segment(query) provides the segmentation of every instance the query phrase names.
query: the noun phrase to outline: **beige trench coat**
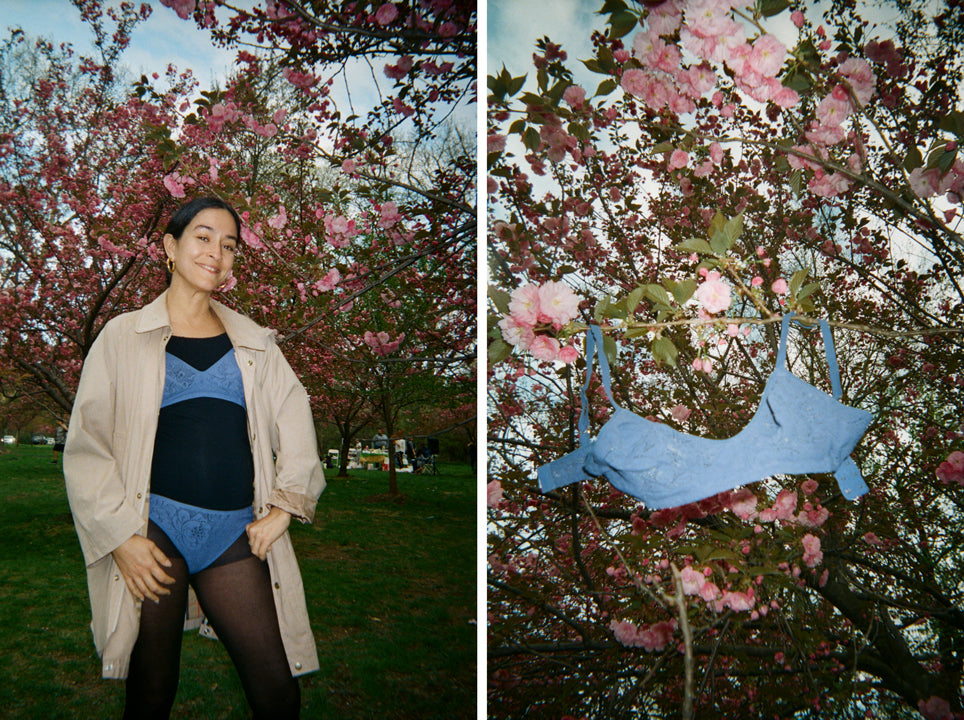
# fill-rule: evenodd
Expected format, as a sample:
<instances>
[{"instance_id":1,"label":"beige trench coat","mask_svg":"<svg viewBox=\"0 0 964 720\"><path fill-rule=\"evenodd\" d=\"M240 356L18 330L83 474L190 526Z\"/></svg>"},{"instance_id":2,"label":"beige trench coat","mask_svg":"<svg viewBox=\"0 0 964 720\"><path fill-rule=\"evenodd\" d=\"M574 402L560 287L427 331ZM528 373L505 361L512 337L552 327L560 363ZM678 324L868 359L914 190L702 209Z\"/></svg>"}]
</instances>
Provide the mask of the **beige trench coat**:
<instances>
[{"instance_id":1,"label":"beige trench coat","mask_svg":"<svg viewBox=\"0 0 964 720\"><path fill-rule=\"evenodd\" d=\"M71 417L63 460L68 497L87 568L93 636L105 678L125 678L138 631L140 608L119 573L110 553L135 533L146 534L152 454L165 375L165 346L172 333L164 294L146 307L108 321L86 358ZM250 442L254 460L254 507L257 518L266 515L271 505L285 510L303 522L312 521L317 500L325 485L307 393L275 344L272 333L223 305L211 302L234 347L243 382ZM301 577L288 532L273 544L267 558L284 646L293 676L318 670L317 653L309 622Z\"/></svg>"}]
</instances>

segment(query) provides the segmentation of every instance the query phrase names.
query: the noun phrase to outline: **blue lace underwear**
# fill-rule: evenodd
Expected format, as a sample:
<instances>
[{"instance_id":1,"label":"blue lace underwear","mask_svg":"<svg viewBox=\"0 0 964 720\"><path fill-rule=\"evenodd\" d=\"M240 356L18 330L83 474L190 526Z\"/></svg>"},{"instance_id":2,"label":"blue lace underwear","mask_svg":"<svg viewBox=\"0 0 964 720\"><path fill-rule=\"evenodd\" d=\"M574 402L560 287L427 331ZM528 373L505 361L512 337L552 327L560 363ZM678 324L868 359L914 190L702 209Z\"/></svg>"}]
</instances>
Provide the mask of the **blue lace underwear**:
<instances>
[{"instance_id":1,"label":"blue lace underwear","mask_svg":"<svg viewBox=\"0 0 964 720\"><path fill-rule=\"evenodd\" d=\"M189 573L194 574L206 568L225 552L245 531L245 526L254 520L253 507L247 507L228 511L210 510L182 503L160 495L152 494L150 498L149 517L168 537L187 562Z\"/></svg>"}]
</instances>

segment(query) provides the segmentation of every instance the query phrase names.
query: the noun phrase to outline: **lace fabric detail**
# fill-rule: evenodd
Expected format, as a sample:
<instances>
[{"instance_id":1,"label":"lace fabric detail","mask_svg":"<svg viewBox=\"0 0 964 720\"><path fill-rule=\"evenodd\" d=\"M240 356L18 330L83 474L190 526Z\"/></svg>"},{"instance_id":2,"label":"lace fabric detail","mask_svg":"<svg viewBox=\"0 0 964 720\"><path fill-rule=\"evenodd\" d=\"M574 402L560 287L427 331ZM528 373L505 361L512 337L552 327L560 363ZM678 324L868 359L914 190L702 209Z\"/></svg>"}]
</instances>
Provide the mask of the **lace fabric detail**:
<instances>
[{"instance_id":1,"label":"lace fabric detail","mask_svg":"<svg viewBox=\"0 0 964 720\"><path fill-rule=\"evenodd\" d=\"M169 538L187 562L189 572L193 574L202 570L216 560L245 530L245 526L254 520L253 507L226 511L210 510L178 502L164 496L152 494L150 498L149 517Z\"/></svg>"},{"instance_id":2,"label":"lace fabric detail","mask_svg":"<svg viewBox=\"0 0 964 720\"><path fill-rule=\"evenodd\" d=\"M232 347L219 360L205 370L200 371L171 353L167 353L165 382L161 408L183 401L200 397L211 397L229 401L245 408L244 390L241 376Z\"/></svg>"},{"instance_id":3,"label":"lace fabric detail","mask_svg":"<svg viewBox=\"0 0 964 720\"><path fill-rule=\"evenodd\" d=\"M602 336L598 326L592 326L587 336L587 380L583 390L583 414L580 419L580 449L538 469L540 485L544 491L586 478L605 476L616 488L643 501L651 509L672 507L697 501L726 490L775 475L835 472L844 496L852 500L868 490L849 455L873 420L871 413L839 403L842 393L829 325L821 323L834 395L830 396L791 373L786 367L786 341L791 313L784 316L777 365L768 379L754 417L737 435L719 440L690 435L638 416L614 404L609 387L609 369L603 352L598 353L604 388L615 410L594 441L587 436L588 412L585 392L592 369L592 357L596 344L601 344Z\"/></svg>"}]
</instances>

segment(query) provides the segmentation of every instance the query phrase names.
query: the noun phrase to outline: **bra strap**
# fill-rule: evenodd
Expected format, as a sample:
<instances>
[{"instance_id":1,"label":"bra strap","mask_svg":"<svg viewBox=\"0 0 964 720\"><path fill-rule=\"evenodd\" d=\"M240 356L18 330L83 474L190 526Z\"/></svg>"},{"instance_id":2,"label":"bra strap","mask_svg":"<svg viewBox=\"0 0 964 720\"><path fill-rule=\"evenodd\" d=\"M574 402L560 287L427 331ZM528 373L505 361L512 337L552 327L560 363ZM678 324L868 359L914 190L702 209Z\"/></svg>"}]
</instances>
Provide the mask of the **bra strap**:
<instances>
[{"instance_id":1,"label":"bra strap","mask_svg":"<svg viewBox=\"0 0 964 720\"><path fill-rule=\"evenodd\" d=\"M582 408L578 425L580 433L580 446L589 440L587 432L589 423L587 390L591 380L594 355L598 356L600 373L605 392L612 406L618 407L613 400L611 389L610 369L603 347L603 335L599 325L590 325L586 335L585 351L586 373L586 378L581 390L581 396Z\"/></svg>"},{"instance_id":2,"label":"bra strap","mask_svg":"<svg viewBox=\"0 0 964 720\"><path fill-rule=\"evenodd\" d=\"M842 395L842 389L839 372L839 368L837 363L832 333L826 320L819 319L821 329L834 399L840 399ZM787 340L790 322L795 313L791 311L783 315L780 341L777 359L777 366L786 365L787 347Z\"/></svg>"}]
</instances>

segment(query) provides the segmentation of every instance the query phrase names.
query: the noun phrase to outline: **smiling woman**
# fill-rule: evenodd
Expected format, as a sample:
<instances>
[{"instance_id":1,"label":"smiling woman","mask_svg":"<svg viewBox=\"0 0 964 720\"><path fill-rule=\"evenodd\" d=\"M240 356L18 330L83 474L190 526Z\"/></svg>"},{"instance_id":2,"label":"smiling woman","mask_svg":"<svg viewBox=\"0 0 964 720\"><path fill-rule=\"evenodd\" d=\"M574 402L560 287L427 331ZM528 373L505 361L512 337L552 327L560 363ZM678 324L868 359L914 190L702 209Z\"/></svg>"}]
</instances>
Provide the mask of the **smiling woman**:
<instances>
[{"instance_id":1,"label":"smiling woman","mask_svg":"<svg viewBox=\"0 0 964 720\"><path fill-rule=\"evenodd\" d=\"M119 316L106 325L86 357L68 433L63 463L68 495L88 571L94 638L105 678L127 678L126 717L168 717L178 685L182 628L190 587L233 660L256 718L297 718L301 695L296 676L318 669L318 658L309 624L301 578L287 530L292 517L310 523L324 484L307 394L274 343L270 332L212 300L210 295L230 276L241 235L241 222L233 207L218 198L206 197L191 200L173 213L163 239L171 285L162 295L141 310Z\"/></svg>"}]
</instances>

